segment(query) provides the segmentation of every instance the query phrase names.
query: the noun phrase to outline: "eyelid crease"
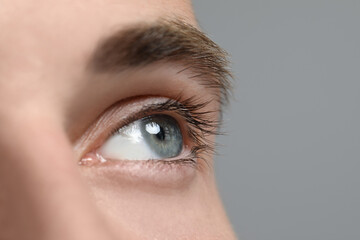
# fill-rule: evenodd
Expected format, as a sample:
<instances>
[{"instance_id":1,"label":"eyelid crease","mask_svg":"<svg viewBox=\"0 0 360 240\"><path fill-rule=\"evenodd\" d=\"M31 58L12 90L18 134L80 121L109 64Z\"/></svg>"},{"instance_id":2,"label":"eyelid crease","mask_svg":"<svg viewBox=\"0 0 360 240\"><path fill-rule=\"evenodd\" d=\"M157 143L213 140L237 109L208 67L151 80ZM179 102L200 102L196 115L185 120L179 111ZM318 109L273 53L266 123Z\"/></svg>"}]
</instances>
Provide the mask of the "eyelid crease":
<instances>
[{"instance_id":1,"label":"eyelid crease","mask_svg":"<svg viewBox=\"0 0 360 240\"><path fill-rule=\"evenodd\" d=\"M88 65L88 69L96 73L113 72L118 72L133 67L142 67L162 61L181 63L185 65L185 69L181 70L191 69L195 74L191 78L198 79L200 84L206 86L207 88L216 90L218 101L223 104L228 102L232 86L231 80L233 77L229 67L228 54L204 33L190 23L178 18L162 18L157 21L151 23L140 22L121 29L106 38L101 39L90 60Z\"/></svg>"}]
</instances>

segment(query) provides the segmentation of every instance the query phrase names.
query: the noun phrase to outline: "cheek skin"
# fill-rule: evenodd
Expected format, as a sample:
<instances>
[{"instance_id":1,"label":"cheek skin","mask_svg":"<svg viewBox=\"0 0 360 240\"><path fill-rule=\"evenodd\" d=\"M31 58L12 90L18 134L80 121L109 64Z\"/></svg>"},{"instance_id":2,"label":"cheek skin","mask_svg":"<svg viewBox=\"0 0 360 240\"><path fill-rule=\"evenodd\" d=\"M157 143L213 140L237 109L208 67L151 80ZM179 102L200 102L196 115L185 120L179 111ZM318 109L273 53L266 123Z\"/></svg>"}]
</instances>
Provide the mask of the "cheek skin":
<instances>
[{"instance_id":1,"label":"cheek skin","mask_svg":"<svg viewBox=\"0 0 360 240\"><path fill-rule=\"evenodd\" d=\"M87 191L82 182L73 160L72 149L63 134L61 128L50 123L52 119L40 117L13 116L6 119L2 118L0 126L0 207L0 239L105 239L110 239L109 232L104 225L91 202ZM18 121L22 119L27 119L27 121Z\"/></svg>"},{"instance_id":2,"label":"cheek skin","mask_svg":"<svg viewBox=\"0 0 360 240\"><path fill-rule=\"evenodd\" d=\"M117 165L118 170L115 172L111 165L107 168L99 167L81 168L81 172L90 188L94 199L109 225L113 226L113 229L118 229L118 225L131 230L136 239L164 239L164 236L171 236L171 239L233 239L232 235L215 186L214 176L212 170L212 161L211 156L206 156L209 166L205 162L200 162L201 166L191 179L181 178L183 182L175 182L168 178L161 178L160 182L150 179L146 179L141 176L142 172L131 172L130 176L127 168L121 169L123 165ZM140 171L150 171L151 169L143 168L139 168ZM168 175L177 173L173 171L169 170ZM188 166L179 167L184 171ZM213 136L209 140L214 141ZM210 108L216 108L214 105Z\"/></svg>"},{"instance_id":3,"label":"cheek skin","mask_svg":"<svg viewBox=\"0 0 360 240\"><path fill-rule=\"evenodd\" d=\"M167 239L167 235L174 239L234 239L228 228L226 218L219 203L212 176L203 177L198 175L187 188L177 189L156 189L151 188L144 189L144 186L127 186L107 182L98 177L91 179L91 175L87 175L93 196L105 218L114 229L118 229L118 226L131 230L136 239ZM118 230L118 234L121 234L121 230Z\"/></svg>"}]
</instances>

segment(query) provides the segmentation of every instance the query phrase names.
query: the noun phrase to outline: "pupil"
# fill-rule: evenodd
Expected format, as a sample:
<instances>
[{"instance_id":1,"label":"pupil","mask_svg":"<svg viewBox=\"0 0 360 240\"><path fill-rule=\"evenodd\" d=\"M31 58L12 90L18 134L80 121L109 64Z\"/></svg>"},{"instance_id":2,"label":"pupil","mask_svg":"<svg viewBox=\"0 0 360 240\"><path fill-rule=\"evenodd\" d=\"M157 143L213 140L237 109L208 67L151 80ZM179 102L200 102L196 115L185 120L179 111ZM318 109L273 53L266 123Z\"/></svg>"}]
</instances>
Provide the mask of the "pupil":
<instances>
[{"instance_id":1,"label":"pupil","mask_svg":"<svg viewBox=\"0 0 360 240\"><path fill-rule=\"evenodd\" d=\"M160 141L164 141L165 139L165 132L163 128L163 127L160 126L160 130L156 135L156 136Z\"/></svg>"}]
</instances>

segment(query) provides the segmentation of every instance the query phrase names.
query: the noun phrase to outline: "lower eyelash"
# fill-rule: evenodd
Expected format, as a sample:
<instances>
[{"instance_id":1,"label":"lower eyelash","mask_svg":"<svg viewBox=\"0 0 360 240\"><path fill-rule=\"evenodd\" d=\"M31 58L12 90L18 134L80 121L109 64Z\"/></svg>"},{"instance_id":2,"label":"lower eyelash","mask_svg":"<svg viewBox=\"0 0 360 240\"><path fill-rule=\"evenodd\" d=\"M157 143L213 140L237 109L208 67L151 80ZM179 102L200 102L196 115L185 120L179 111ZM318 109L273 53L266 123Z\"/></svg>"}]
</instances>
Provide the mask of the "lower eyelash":
<instances>
[{"instance_id":1,"label":"lower eyelash","mask_svg":"<svg viewBox=\"0 0 360 240\"><path fill-rule=\"evenodd\" d=\"M165 160L157 160L159 163L164 164L173 165L171 164L181 165L185 165L190 166L196 168L198 166L196 158L180 158L182 159L169 160L163 161Z\"/></svg>"}]
</instances>

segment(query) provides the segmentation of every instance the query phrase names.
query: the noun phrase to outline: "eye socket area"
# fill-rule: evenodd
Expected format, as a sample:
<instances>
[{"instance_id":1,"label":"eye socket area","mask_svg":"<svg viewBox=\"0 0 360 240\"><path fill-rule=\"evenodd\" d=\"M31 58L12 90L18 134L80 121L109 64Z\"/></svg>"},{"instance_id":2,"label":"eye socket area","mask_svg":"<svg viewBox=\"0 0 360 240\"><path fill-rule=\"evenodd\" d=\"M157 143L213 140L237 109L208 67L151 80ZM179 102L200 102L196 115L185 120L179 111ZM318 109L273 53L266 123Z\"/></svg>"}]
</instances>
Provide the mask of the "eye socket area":
<instances>
[{"instance_id":1,"label":"eye socket area","mask_svg":"<svg viewBox=\"0 0 360 240\"><path fill-rule=\"evenodd\" d=\"M134 121L116 130L105 142L99 149L98 152L104 159L115 160L164 160L173 158L179 156L183 150L184 140L181 127L175 118L165 114L153 114Z\"/></svg>"},{"instance_id":2,"label":"eye socket area","mask_svg":"<svg viewBox=\"0 0 360 240\"><path fill-rule=\"evenodd\" d=\"M148 167L152 165L162 166L166 165L175 167L177 165L182 168L186 165L192 168L199 169L208 166L206 156L213 153L214 145L212 140L214 136L218 134L216 130L219 125L216 116L218 112L212 102L205 99L189 98L182 96L176 98L172 98L152 96L141 96L123 100L113 105L104 111L76 143L74 147L79 160L78 164L84 166L94 166L99 167L112 166L117 168L126 164L140 167L140 163L144 166ZM123 151L115 154L111 148L105 152L105 146L109 143L111 138L121 133L134 131L142 138L141 125L146 131L146 135L153 138L146 142L143 138L143 143L146 143L140 149L144 150L150 148L151 152L139 151L139 148L133 148L132 154L144 153L144 155L138 156L133 155L124 157ZM180 135L173 132L181 131L181 142L178 137L169 141L161 141L162 134L166 134L166 126L170 126L173 131L171 135L176 136ZM155 155L153 150L160 150L158 144L151 146L147 143L158 143L163 143L163 151L158 151ZM180 152L176 151L176 145L178 149L182 148ZM173 143L172 145L169 149L169 143ZM120 146L116 144L113 146Z\"/></svg>"}]
</instances>

